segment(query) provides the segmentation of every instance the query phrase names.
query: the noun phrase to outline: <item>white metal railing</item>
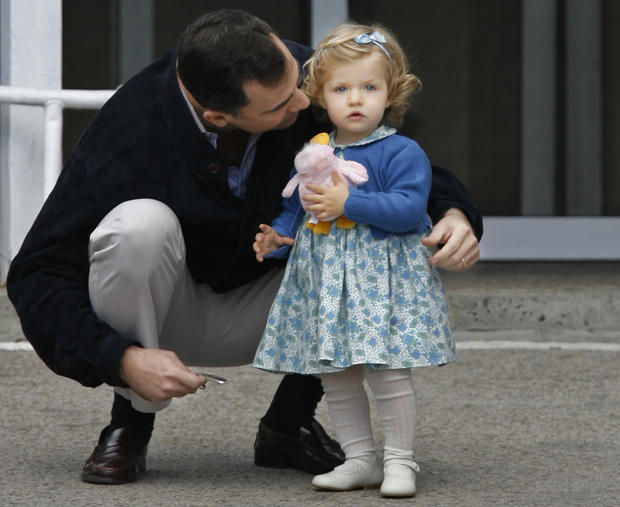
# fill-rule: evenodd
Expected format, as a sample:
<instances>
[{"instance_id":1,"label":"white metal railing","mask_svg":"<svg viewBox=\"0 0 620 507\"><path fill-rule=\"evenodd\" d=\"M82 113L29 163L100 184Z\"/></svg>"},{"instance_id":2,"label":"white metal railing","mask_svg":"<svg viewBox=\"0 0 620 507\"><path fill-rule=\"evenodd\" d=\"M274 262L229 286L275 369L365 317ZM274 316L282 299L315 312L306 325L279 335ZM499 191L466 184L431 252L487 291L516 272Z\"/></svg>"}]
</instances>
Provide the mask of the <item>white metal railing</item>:
<instances>
[{"instance_id":1,"label":"white metal railing","mask_svg":"<svg viewBox=\"0 0 620 507\"><path fill-rule=\"evenodd\" d=\"M44 190L46 197L53 187L60 173L62 162L62 147L63 109L99 109L116 90L92 90L38 89L4 86L0 86L0 103L45 107L44 154Z\"/></svg>"}]
</instances>

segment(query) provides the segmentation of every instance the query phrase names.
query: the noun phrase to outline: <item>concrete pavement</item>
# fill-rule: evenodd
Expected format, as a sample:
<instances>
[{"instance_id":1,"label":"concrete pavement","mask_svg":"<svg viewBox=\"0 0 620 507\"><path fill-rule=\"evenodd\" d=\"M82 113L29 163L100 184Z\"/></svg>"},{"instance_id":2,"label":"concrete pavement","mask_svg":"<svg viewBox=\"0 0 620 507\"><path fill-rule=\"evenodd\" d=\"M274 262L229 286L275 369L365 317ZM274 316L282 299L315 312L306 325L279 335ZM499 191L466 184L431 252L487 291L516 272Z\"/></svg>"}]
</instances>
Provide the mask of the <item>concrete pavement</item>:
<instances>
[{"instance_id":1,"label":"concrete pavement","mask_svg":"<svg viewBox=\"0 0 620 507\"><path fill-rule=\"evenodd\" d=\"M79 482L79 471L107 420L112 395L110 388L87 389L51 373L33 352L0 350L0 390L3 402L0 411L0 505L279 505L283 506L409 504L424 506L485 506L508 505L539 506L616 506L620 495L620 332L618 305L620 270L615 263L597 266L481 265L467 274L444 276L456 331L459 362L445 367L413 370L418 400L416 459L420 466L417 497L405 500L382 500L377 491L330 493L312 491L309 475L290 470L280 471L255 467L252 462L252 445L259 417L264 413L280 378L246 367L212 369L230 381L177 401L158 416L147 462L147 474L137 483L120 486L98 486ZM0 295L0 342L12 342L22 337ZM320 403L317 418L330 430L325 404ZM380 428L373 408L373 424L381 446ZM469 319L472 308L480 310L479 317ZM572 344L570 351L558 347L562 343Z\"/></svg>"},{"instance_id":2,"label":"concrete pavement","mask_svg":"<svg viewBox=\"0 0 620 507\"><path fill-rule=\"evenodd\" d=\"M416 370L414 375L418 400L418 420L416 458L420 466L417 497L412 500L384 500L387 504L412 503L422 506L490 506L501 505L548 506L615 506L620 498L620 418L620 354L616 352L467 350L460 352L460 362L446 367ZM79 472L108 416L112 390L107 387L86 391L74 382L53 376L31 352L1 352L0 375L3 402L0 417L2 447L0 505L262 505L330 505L371 506L381 502L377 491L330 493L312 491L309 475L290 470L279 471L252 466L252 444L258 421L276 387L279 378L247 367L212 370L229 378L229 384L208 389L176 402L156 418L156 429L149 450L147 474L137 483L120 486L98 486L79 482ZM317 417L329 428L325 405L321 404ZM375 418L375 434L381 435Z\"/></svg>"}]
</instances>

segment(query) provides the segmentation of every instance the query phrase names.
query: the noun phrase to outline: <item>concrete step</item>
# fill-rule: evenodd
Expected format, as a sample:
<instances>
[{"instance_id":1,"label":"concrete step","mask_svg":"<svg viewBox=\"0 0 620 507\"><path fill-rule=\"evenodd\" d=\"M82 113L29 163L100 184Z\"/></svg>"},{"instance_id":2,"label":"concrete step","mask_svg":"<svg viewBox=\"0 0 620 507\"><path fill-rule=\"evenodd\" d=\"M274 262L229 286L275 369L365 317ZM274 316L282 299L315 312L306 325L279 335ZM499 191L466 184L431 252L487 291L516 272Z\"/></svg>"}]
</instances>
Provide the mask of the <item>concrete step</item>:
<instances>
[{"instance_id":1,"label":"concrete step","mask_svg":"<svg viewBox=\"0 0 620 507\"><path fill-rule=\"evenodd\" d=\"M565 336L573 335L576 339L586 339L595 333L598 341L620 341L620 262L569 262L565 263L515 262L481 262L465 273L442 272L453 329L461 336L484 336L492 339L495 333L501 333L504 338L512 333L520 338L544 339L560 332ZM22 336L18 320L6 293L6 289L0 288L0 340L12 341Z\"/></svg>"},{"instance_id":2,"label":"concrete step","mask_svg":"<svg viewBox=\"0 0 620 507\"><path fill-rule=\"evenodd\" d=\"M559 331L584 335L596 332L598 336L620 337L620 262L573 262L561 263L527 262L519 263L481 262L465 273L442 272L442 276L448 297L450 314L455 331L487 332L516 330L550 334Z\"/></svg>"}]
</instances>

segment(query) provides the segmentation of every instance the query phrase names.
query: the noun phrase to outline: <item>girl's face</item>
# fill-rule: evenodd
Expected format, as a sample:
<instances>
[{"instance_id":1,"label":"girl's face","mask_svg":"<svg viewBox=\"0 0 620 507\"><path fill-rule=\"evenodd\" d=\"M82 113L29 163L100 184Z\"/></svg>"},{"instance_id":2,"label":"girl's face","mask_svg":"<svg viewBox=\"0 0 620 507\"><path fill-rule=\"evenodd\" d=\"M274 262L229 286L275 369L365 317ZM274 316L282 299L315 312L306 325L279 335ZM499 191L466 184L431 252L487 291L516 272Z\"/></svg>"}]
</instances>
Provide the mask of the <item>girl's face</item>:
<instances>
[{"instance_id":1,"label":"girl's face","mask_svg":"<svg viewBox=\"0 0 620 507\"><path fill-rule=\"evenodd\" d=\"M329 71L323 84L321 104L327 111L330 119L336 128L336 142L341 145L359 140L371 134L379 125L382 119L386 108L390 105L384 57L374 52L366 56L348 63L339 64Z\"/></svg>"}]
</instances>

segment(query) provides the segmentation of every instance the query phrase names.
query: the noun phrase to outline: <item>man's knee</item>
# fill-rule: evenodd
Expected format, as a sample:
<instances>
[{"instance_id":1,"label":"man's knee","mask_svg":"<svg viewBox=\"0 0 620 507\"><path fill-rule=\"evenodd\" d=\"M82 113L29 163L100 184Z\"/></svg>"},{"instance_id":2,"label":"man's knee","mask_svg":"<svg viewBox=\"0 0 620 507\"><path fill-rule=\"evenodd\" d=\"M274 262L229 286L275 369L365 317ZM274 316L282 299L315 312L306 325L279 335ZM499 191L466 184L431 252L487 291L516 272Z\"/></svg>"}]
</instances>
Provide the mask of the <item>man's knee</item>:
<instances>
[{"instance_id":1,"label":"man's knee","mask_svg":"<svg viewBox=\"0 0 620 507\"><path fill-rule=\"evenodd\" d=\"M90 264L105 259L113 259L116 269L122 269L125 265L136 277L141 272L149 272L164 263L180 271L185 259L185 247L179 222L173 211L163 203L150 199L138 199L121 203L106 215L91 234L89 248Z\"/></svg>"}]
</instances>

